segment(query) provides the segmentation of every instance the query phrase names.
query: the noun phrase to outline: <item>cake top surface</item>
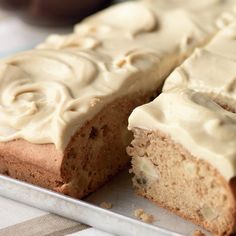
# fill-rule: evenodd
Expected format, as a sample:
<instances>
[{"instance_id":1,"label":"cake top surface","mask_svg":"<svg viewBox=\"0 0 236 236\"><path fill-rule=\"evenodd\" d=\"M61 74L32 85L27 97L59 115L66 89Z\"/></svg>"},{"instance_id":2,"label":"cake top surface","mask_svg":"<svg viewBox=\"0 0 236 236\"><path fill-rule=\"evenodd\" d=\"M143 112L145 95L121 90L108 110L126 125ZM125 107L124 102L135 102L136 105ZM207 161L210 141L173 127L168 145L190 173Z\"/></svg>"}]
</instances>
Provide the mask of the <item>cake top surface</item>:
<instances>
[{"instance_id":1,"label":"cake top surface","mask_svg":"<svg viewBox=\"0 0 236 236\"><path fill-rule=\"evenodd\" d=\"M163 88L164 92L151 103L137 108L130 117L129 126L131 128L137 127L147 129L159 129L169 135L174 141L178 142L191 153L195 156L206 160L216 167L225 178L229 180L236 175L236 94L236 72L234 68L236 68L236 24L234 23L222 30L215 36L211 42L202 49L198 49L179 67L168 77Z\"/></svg>"},{"instance_id":2,"label":"cake top surface","mask_svg":"<svg viewBox=\"0 0 236 236\"><path fill-rule=\"evenodd\" d=\"M96 114L107 104L119 97L130 94L140 93L144 94L156 88L162 83L165 76L192 48L204 42L219 28L233 20L234 15L230 14L231 18L225 17L220 13L235 1L212 1L210 5L200 5L193 10L188 4L186 8L170 8L166 5L160 8L150 1L142 2L128 2L113 6L87 19L75 27L74 33L64 36L55 35L51 36L35 50L21 53L0 62L0 141L8 141L21 138L33 143L54 143L57 149L64 150L75 131Z\"/></svg>"},{"instance_id":3,"label":"cake top surface","mask_svg":"<svg viewBox=\"0 0 236 236\"><path fill-rule=\"evenodd\" d=\"M193 55L172 73L166 81L163 89L164 91L168 90L177 86L187 87L192 89L210 94L215 97L221 97L227 100L229 99L236 98L236 74L235 70L236 60L236 24L232 23L232 24L219 32L211 41L211 42L202 49L196 49Z\"/></svg>"}]
</instances>

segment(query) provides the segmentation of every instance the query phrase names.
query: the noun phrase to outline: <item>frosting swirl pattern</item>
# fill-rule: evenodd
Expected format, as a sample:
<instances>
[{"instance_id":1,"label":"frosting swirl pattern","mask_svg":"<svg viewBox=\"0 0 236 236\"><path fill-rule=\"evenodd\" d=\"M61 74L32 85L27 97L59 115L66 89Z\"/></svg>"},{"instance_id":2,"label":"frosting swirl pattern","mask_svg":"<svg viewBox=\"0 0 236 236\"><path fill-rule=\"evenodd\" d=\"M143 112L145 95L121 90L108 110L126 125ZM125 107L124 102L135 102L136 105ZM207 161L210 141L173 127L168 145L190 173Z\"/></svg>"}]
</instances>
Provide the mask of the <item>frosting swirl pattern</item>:
<instances>
[{"instance_id":1,"label":"frosting swirl pattern","mask_svg":"<svg viewBox=\"0 0 236 236\"><path fill-rule=\"evenodd\" d=\"M0 117L1 129L0 140L3 141L20 138L24 138L34 143L55 143L58 147L62 145L57 137L61 137L67 125L68 121L73 121L77 109L83 109L82 106L75 107L84 99L92 99L82 94L85 87L94 83L94 79L99 75L98 64L90 58L89 55L78 55L66 52L52 51L31 51L16 56L12 59L5 60L1 65L1 75L2 79L0 88L1 92L0 101ZM81 98L79 100L76 88L80 87Z\"/></svg>"},{"instance_id":2,"label":"frosting swirl pattern","mask_svg":"<svg viewBox=\"0 0 236 236\"><path fill-rule=\"evenodd\" d=\"M75 27L75 32L69 35L61 36L57 35L51 36L35 50L18 54L14 56L1 61L0 66L0 141L8 141L22 138L30 142L39 144L48 143L54 143L57 149L64 150L70 139L79 127L98 113L104 106L118 98L129 94L151 92L160 86L167 74L191 52L193 48L204 43L216 32L217 28L214 23L220 12L219 3L212 3L211 7L195 12L191 9L167 8L163 10L148 2L129 2L114 6L94 16L90 17ZM229 7L231 3L223 4L223 8ZM199 14L203 16L204 25Z\"/></svg>"}]
</instances>

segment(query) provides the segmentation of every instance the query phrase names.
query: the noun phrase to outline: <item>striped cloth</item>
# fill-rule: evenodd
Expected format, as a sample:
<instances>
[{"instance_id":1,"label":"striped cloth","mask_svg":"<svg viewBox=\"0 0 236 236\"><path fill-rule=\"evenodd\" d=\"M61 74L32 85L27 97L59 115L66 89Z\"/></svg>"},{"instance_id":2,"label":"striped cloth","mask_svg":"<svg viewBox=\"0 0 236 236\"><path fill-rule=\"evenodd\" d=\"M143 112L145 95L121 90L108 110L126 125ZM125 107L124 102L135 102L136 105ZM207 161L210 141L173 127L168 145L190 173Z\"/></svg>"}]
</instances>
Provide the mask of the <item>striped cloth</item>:
<instances>
[{"instance_id":1,"label":"striped cloth","mask_svg":"<svg viewBox=\"0 0 236 236\"><path fill-rule=\"evenodd\" d=\"M0 197L0 236L62 236L66 235L77 236L111 236L113 235L95 229L83 224L46 212L40 210L17 202L12 200Z\"/></svg>"},{"instance_id":2,"label":"striped cloth","mask_svg":"<svg viewBox=\"0 0 236 236\"><path fill-rule=\"evenodd\" d=\"M61 236L65 235L80 236L110 236L112 235L92 228L83 224L46 212L28 206L2 197L0 195L0 236ZM28 25L10 13L4 12L0 10L0 57L4 57L16 52L31 48L35 45L40 42L50 33L60 33L70 31L72 29L66 29L58 31L58 29L47 29Z\"/></svg>"}]
</instances>

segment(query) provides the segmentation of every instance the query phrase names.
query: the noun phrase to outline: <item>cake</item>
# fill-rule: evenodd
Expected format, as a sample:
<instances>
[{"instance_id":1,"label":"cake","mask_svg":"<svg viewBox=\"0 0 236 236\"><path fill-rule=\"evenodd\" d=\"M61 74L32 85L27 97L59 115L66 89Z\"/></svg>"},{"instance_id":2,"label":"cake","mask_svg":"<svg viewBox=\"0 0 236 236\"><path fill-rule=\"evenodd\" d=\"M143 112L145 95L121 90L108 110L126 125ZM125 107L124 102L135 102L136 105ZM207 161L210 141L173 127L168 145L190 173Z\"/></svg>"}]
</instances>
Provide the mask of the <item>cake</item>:
<instances>
[{"instance_id":1,"label":"cake","mask_svg":"<svg viewBox=\"0 0 236 236\"><path fill-rule=\"evenodd\" d=\"M222 30L202 49L198 49L180 66L173 71L164 84L163 91L154 101L139 107L134 110L129 118L129 127L134 133L134 139L127 151L132 157L132 170L134 174L133 183L138 193L184 218L198 224L216 235L228 235L236 231L236 105L236 24L234 23Z\"/></svg>"},{"instance_id":2,"label":"cake","mask_svg":"<svg viewBox=\"0 0 236 236\"><path fill-rule=\"evenodd\" d=\"M192 1L181 8L163 1L159 8L155 1L144 1L140 2L127 2L113 6L85 20L76 26L74 33L62 36L58 35L52 35L35 49L1 60L0 67L0 173L74 197L81 198L94 191L127 165L131 159L126 153L125 148L130 141L131 134L127 130L128 117L134 108L149 101L158 93L167 75L191 53L195 47L205 44L219 29L232 21L235 17L234 13L225 13L227 17L222 13L231 7L234 1L214 1L210 3Z\"/></svg>"}]
</instances>

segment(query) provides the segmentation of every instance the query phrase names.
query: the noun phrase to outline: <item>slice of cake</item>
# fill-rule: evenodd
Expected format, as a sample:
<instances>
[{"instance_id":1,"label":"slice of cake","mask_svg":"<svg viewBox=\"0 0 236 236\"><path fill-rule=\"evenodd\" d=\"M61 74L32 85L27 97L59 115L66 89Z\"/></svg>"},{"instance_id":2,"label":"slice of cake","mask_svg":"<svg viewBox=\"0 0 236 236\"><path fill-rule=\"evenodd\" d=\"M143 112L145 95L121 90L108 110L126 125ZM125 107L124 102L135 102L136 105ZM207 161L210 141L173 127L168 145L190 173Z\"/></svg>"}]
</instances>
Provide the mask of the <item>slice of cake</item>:
<instances>
[{"instance_id":1,"label":"slice of cake","mask_svg":"<svg viewBox=\"0 0 236 236\"><path fill-rule=\"evenodd\" d=\"M114 6L86 20L77 26L73 34L65 36L53 36L34 50L18 54L0 62L0 172L19 179L79 198L83 197L96 189L129 163L130 159L124 151L130 140L130 134L127 130L127 120L130 113L135 107L148 101L157 94L166 77L196 46L204 44L217 30L220 22L220 26L227 24L231 19L223 20L221 12L225 9L230 7L234 1L214 2L209 4L195 4L194 10L188 6L182 9L178 7L165 8L159 8L148 1L142 2L129 2Z\"/></svg>"},{"instance_id":2,"label":"slice of cake","mask_svg":"<svg viewBox=\"0 0 236 236\"><path fill-rule=\"evenodd\" d=\"M203 49L199 49L167 78L164 88L164 92L152 102L135 109L129 119L129 127L134 133L134 139L127 151L132 157L132 171L135 175L133 179L134 186L139 194L174 212L182 217L202 226L216 235L228 235L236 231L236 105L236 43L235 39L236 33L236 24L223 30Z\"/></svg>"}]
</instances>

